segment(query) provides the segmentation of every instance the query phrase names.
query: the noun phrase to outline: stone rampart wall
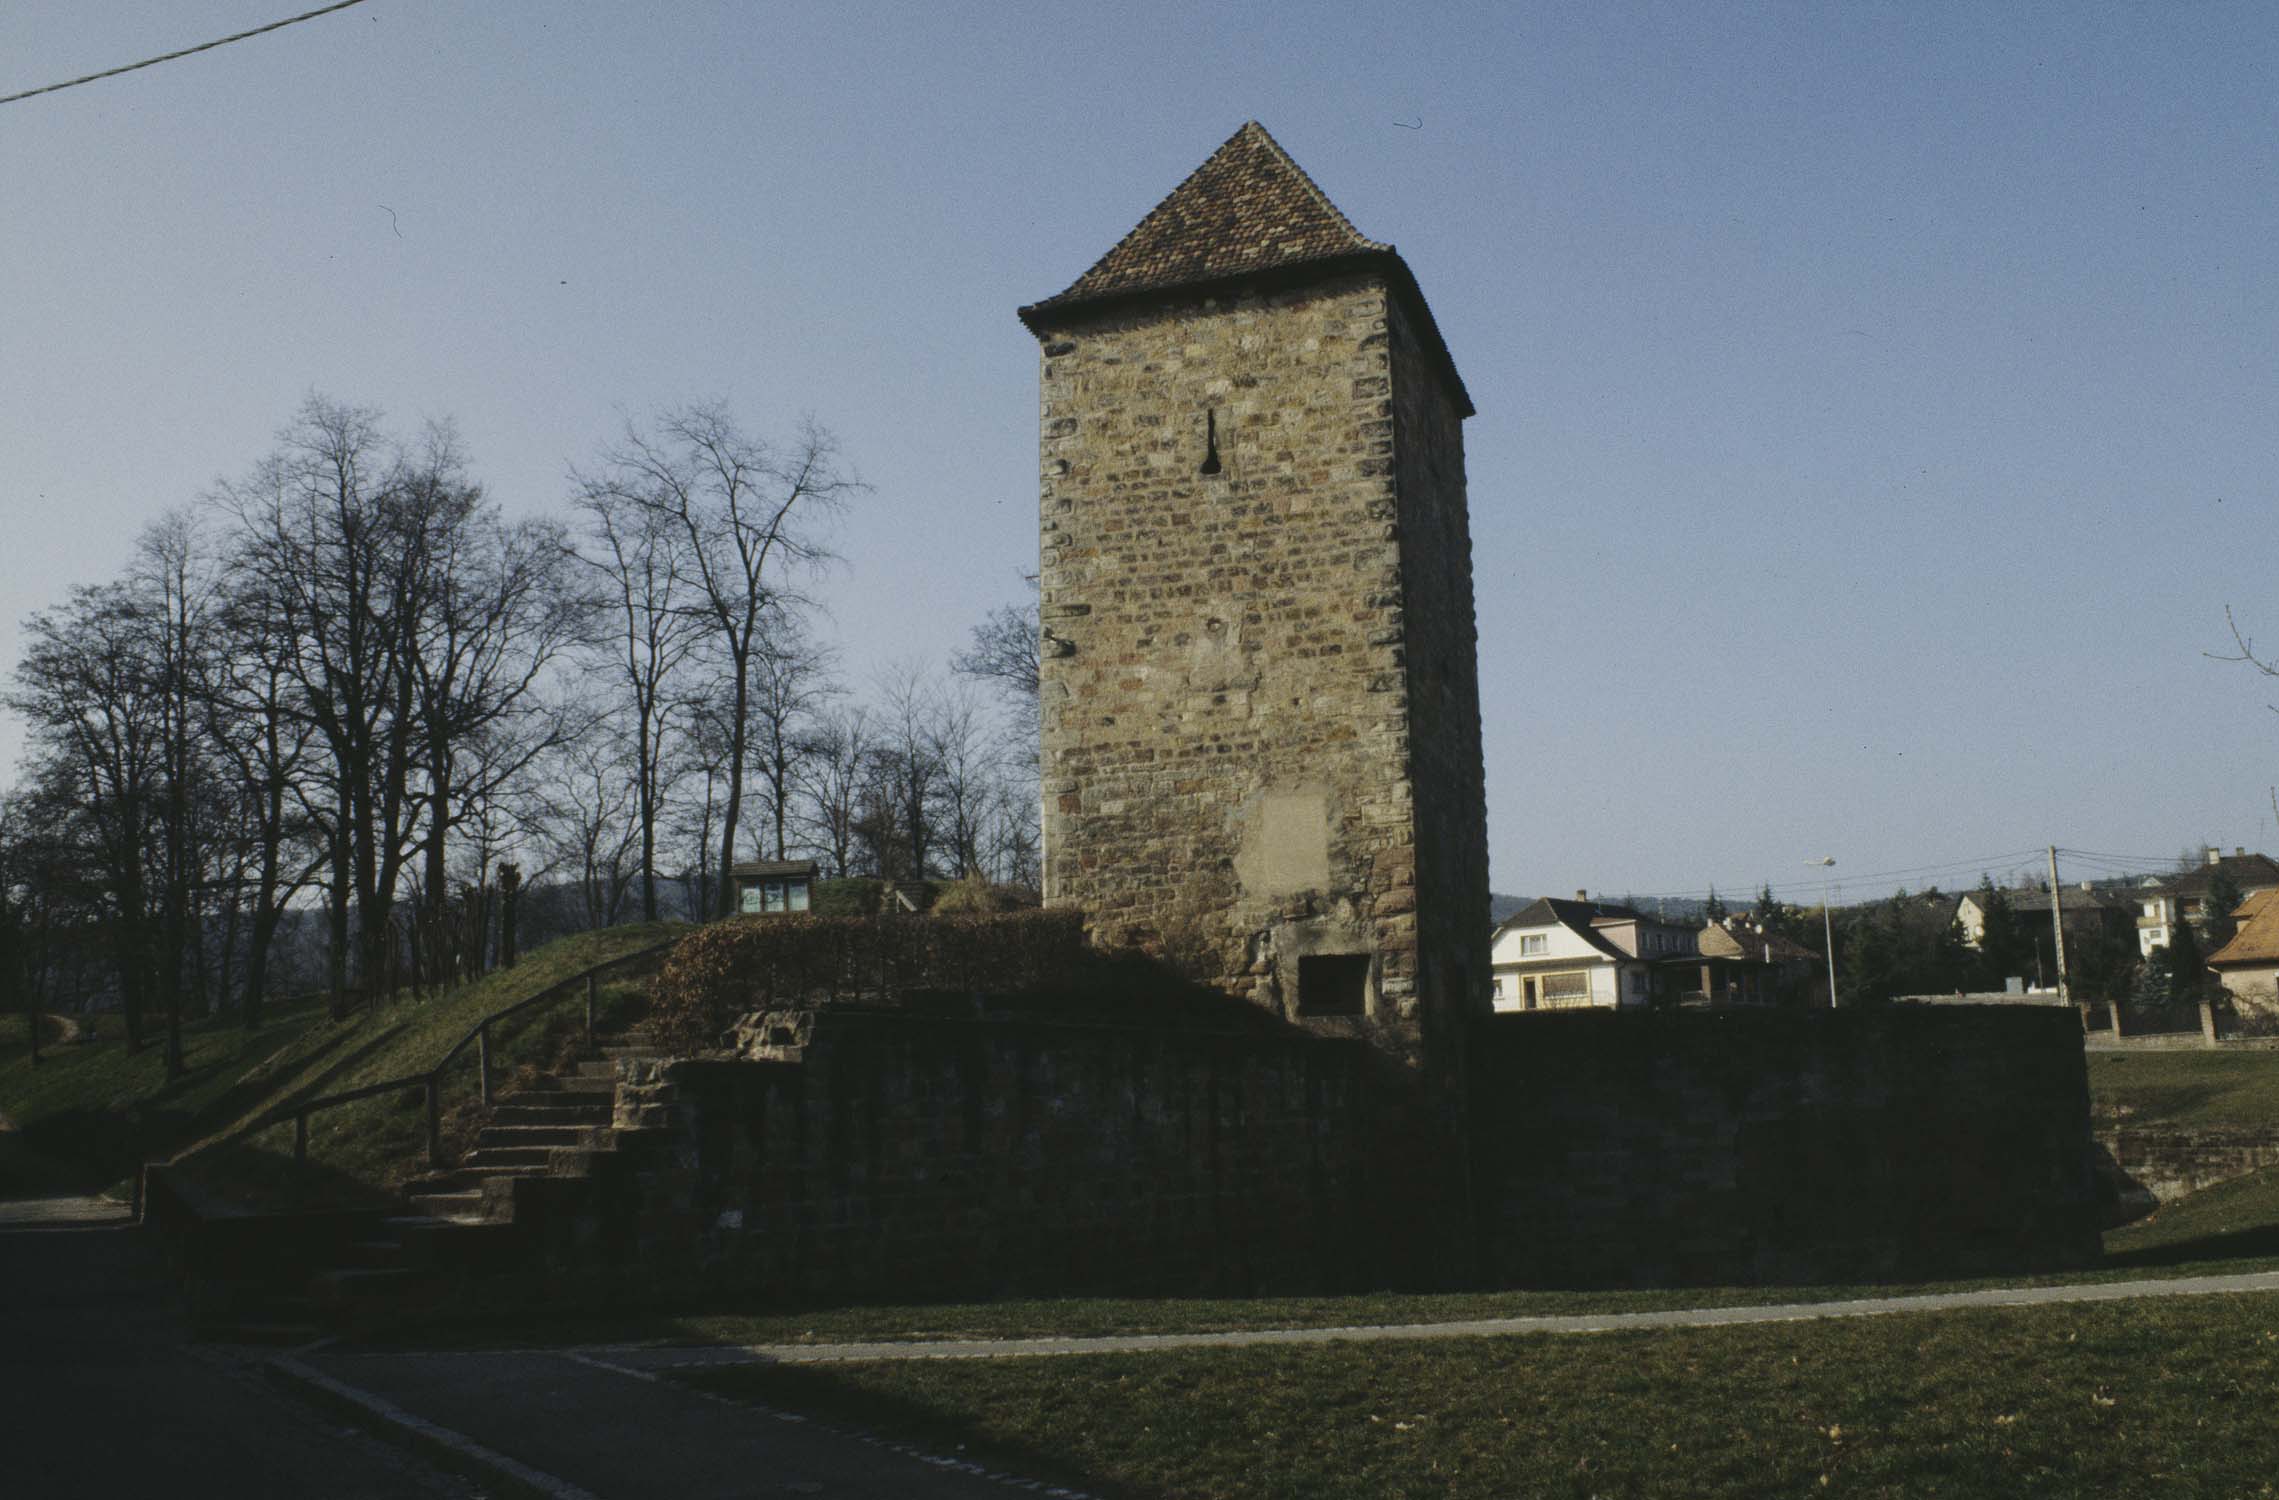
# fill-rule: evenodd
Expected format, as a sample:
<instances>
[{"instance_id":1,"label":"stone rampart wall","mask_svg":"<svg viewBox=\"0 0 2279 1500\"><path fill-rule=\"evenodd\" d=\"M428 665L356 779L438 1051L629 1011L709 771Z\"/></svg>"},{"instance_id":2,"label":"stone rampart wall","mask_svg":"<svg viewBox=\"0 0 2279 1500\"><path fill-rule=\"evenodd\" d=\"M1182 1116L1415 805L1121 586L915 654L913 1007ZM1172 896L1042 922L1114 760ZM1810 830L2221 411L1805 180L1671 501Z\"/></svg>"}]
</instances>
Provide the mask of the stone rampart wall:
<instances>
[{"instance_id":1,"label":"stone rampart wall","mask_svg":"<svg viewBox=\"0 0 2279 1500\"><path fill-rule=\"evenodd\" d=\"M2111 1159L2107 1165L2126 1217L2134 1217L2193 1192L2279 1163L2279 1131L2249 1128L2136 1126L2100 1120L2094 1133L2097 1143Z\"/></svg>"},{"instance_id":2,"label":"stone rampart wall","mask_svg":"<svg viewBox=\"0 0 2279 1500\"><path fill-rule=\"evenodd\" d=\"M1502 1016L1483 1024L1473 1040L1472 1150L1491 1275L1505 1284L1580 1285L1817 1281L2014 1271L2091 1263L2097 1257L2099 1221L2079 1020L2068 1010L1950 1007L1792 1013L1545 1014Z\"/></svg>"},{"instance_id":3,"label":"stone rampart wall","mask_svg":"<svg viewBox=\"0 0 2279 1500\"><path fill-rule=\"evenodd\" d=\"M621 1149L597 1158L589 1181L519 1180L515 1217L555 1263L721 1276L783 1299L927 1300L1025 1293L1257 1293L1485 1284L1519 1286L1839 1281L2039 1270L2094 1262L2102 1218L2077 1021L2066 1011L1942 1007L1830 1013L1535 1014L1482 1021L1472 1036L1468 1185L1441 1103L1416 1076L1357 1040L1319 1038L1266 1022L1219 1031L827 1010L777 1060L646 1063L620 1090Z\"/></svg>"},{"instance_id":4,"label":"stone rampart wall","mask_svg":"<svg viewBox=\"0 0 2279 1500\"><path fill-rule=\"evenodd\" d=\"M620 1089L620 1120L638 1125L586 1184L530 1183L516 1208L556 1261L710 1270L789 1298L917 1299L1056 1292L1209 1293L1353 1289L1420 1279L1404 1257L1432 1250L1411 1232L1434 1214L1412 1200L1432 1175L1411 1165L1448 1154L1402 1136L1401 1115L1378 1090L1384 1064L1358 1042L1272 1031L1197 1032L824 1011L793 1060L656 1063Z\"/></svg>"}]
</instances>

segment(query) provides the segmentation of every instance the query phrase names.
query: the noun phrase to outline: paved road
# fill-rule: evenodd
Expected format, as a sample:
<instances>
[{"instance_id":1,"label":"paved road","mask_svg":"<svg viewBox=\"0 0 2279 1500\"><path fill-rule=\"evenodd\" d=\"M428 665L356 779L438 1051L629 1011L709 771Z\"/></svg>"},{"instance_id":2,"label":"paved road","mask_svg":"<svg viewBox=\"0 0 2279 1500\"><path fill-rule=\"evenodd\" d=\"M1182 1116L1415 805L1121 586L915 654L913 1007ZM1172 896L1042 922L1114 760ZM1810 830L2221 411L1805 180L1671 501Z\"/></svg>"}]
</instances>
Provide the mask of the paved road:
<instances>
[{"instance_id":1,"label":"paved road","mask_svg":"<svg viewBox=\"0 0 2279 1500\"><path fill-rule=\"evenodd\" d=\"M0 1203L0 1433L0 1492L13 1500L106 1500L135 1495L321 1497L325 1500L422 1500L482 1493L283 1394L262 1377L256 1354L190 1345L175 1313L170 1280L153 1248L109 1200L76 1198Z\"/></svg>"},{"instance_id":2,"label":"paved road","mask_svg":"<svg viewBox=\"0 0 2279 1500\"><path fill-rule=\"evenodd\" d=\"M632 1500L669 1495L677 1500L732 1500L773 1496L891 1497L895 1500L1012 1500L1020 1494L1075 1495L976 1465L928 1455L890 1440L710 1396L578 1352L362 1353L328 1349L303 1352L279 1361L286 1374L362 1405L376 1417L411 1429L556 1500Z\"/></svg>"}]
</instances>

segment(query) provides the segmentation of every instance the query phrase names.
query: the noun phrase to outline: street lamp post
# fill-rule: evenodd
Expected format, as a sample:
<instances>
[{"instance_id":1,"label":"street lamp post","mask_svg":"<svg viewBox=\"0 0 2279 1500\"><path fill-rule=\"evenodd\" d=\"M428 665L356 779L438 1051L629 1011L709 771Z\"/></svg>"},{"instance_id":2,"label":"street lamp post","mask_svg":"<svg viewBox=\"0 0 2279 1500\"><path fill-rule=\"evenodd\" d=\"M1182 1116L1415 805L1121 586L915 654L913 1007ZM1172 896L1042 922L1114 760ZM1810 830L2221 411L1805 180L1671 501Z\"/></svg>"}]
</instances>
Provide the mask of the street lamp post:
<instances>
[{"instance_id":1,"label":"street lamp post","mask_svg":"<svg viewBox=\"0 0 2279 1500\"><path fill-rule=\"evenodd\" d=\"M1823 889L1824 942L1825 946L1831 1009L1838 1007L1832 929L1832 887ZM1836 862L1832 855L1806 863L1820 867L1833 867Z\"/></svg>"}]
</instances>

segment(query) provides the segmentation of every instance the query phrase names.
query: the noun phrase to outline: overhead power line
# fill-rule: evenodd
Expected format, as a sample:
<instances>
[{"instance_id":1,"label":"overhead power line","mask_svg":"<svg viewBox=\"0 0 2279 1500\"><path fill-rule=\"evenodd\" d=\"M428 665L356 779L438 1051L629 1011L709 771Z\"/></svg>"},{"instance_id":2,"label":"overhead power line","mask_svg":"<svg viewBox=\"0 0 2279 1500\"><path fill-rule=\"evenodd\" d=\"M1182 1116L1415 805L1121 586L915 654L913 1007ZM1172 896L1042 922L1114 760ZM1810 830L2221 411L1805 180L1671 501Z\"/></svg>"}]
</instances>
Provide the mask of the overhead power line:
<instances>
[{"instance_id":1,"label":"overhead power line","mask_svg":"<svg viewBox=\"0 0 2279 1500\"><path fill-rule=\"evenodd\" d=\"M2004 853L1880 871L1860 872L1831 869L1827 874L1792 880L1734 882L1731 886L1717 881L1715 888L1729 891L1745 901L1751 891L1768 886L1776 894L1818 891L1837 885L1871 885L1881 881L1944 875L1967 875L2013 864L2043 852L2039 849L2025 849ZM1707 889L1698 887L1691 890L1653 893L1624 892L1642 899L1700 900Z\"/></svg>"},{"instance_id":2,"label":"overhead power line","mask_svg":"<svg viewBox=\"0 0 2279 1500\"><path fill-rule=\"evenodd\" d=\"M0 97L0 104L7 104L105 79L218 48L361 4L365 0L340 0L333 4L221 38L109 69Z\"/></svg>"},{"instance_id":3,"label":"overhead power line","mask_svg":"<svg viewBox=\"0 0 2279 1500\"><path fill-rule=\"evenodd\" d=\"M1623 887L1624 896L1641 901L1666 900L1701 900L1709 889L1719 890L1745 902L1755 890L1767 888L1776 896L1824 891L1836 886L1871 887L1883 882L1932 879L1934 884L1949 876L1966 880L1978 874L2015 869L2045 852L2041 849L2023 849L2004 853L1875 871L1844 871L1840 866L1820 875L1768 881L1714 882L1711 886L1679 891L1643 892ZM2136 856L2108 855L2058 846L2054 853L2072 864L2087 867L2086 874L2102 879L2141 874L2168 874L2176 871L2176 856ZM1601 891L1611 894L1618 887L1606 886Z\"/></svg>"}]
</instances>

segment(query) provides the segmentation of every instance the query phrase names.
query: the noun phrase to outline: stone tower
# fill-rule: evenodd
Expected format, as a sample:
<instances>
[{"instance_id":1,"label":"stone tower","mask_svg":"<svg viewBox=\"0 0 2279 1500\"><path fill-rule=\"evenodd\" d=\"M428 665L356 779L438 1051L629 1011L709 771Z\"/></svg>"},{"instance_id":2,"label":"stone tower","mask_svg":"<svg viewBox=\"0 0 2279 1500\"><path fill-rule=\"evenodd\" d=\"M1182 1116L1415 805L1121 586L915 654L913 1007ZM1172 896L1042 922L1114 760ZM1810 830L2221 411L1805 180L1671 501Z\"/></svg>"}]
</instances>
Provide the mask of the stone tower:
<instances>
[{"instance_id":1,"label":"stone tower","mask_svg":"<svg viewBox=\"0 0 2279 1500\"><path fill-rule=\"evenodd\" d=\"M1474 410L1414 278L1391 246L1365 239L1258 123L1246 124L1069 288L1019 312L1042 346L1041 463L1042 766L1045 903L1084 909L1101 944L1139 943L1316 1030L1364 1035L1394 1056L1455 1082L1467 1017L1489 1010L1487 872L1476 644L1461 423Z\"/></svg>"}]
</instances>

